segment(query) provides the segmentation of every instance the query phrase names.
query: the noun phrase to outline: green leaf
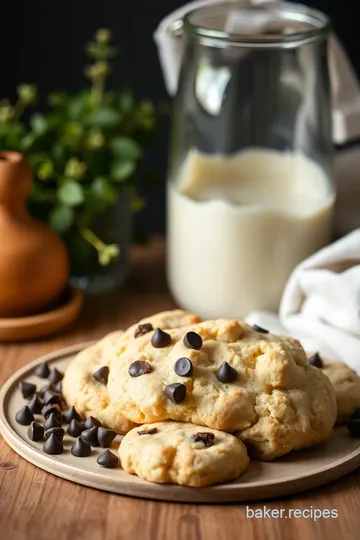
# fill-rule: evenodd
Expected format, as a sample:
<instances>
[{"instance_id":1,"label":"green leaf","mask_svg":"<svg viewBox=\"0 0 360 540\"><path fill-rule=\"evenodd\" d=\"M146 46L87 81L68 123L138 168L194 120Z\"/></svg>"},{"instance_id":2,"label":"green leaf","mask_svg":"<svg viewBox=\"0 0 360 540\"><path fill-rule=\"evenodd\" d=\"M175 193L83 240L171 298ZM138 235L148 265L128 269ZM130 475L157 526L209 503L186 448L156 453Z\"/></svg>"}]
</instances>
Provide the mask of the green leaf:
<instances>
[{"instance_id":1,"label":"green leaf","mask_svg":"<svg viewBox=\"0 0 360 540\"><path fill-rule=\"evenodd\" d=\"M126 114L128 114L133 109L134 105L134 99L131 91L129 90L124 90L121 94L119 100L119 106L122 111Z\"/></svg>"},{"instance_id":2,"label":"green leaf","mask_svg":"<svg viewBox=\"0 0 360 540\"><path fill-rule=\"evenodd\" d=\"M54 172L54 170L53 163L49 160L45 160L47 161L42 162L38 168L37 172L37 176L40 180L45 181L49 179L53 176Z\"/></svg>"},{"instance_id":3,"label":"green leaf","mask_svg":"<svg viewBox=\"0 0 360 540\"><path fill-rule=\"evenodd\" d=\"M113 127L120 123L122 119L122 115L116 110L109 107L101 107L94 111L91 115L88 121L90 125L92 125L101 128L108 128Z\"/></svg>"},{"instance_id":4,"label":"green leaf","mask_svg":"<svg viewBox=\"0 0 360 540\"><path fill-rule=\"evenodd\" d=\"M50 94L48 98L48 102L51 107L58 108L66 108L69 102L69 95L65 92L57 91L59 92L54 92Z\"/></svg>"},{"instance_id":5,"label":"green leaf","mask_svg":"<svg viewBox=\"0 0 360 540\"><path fill-rule=\"evenodd\" d=\"M129 160L136 160L140 158L142 154L142 150L139 144L135 140L128 137L116 137L111 141L110 146L115 155L123 158Z\"/></svg>"},{"instance_id":6,"label":"green leaf","mask_svg":"<svg viewBox=\"0 0 360 540\"><path fill-rule=\"evenodd\" d=\"M109 180L103 177L99 177L94 180L91 187L93 195L108 204L112 204L116 201L117 195L117 191L112 185Z\"/></svg>"},{"instance_id":7,"label":"green leaf","mask_svg":"<svg viewBox=\"0 0 360 540\"><path fill-rule=\"evenodd\" d=\"M72 206L76 206L82 203L84 199L84 193L83 188L78 182L71 180L67 180L62 184L58 190L58 197L59 201L65 205Z\"/></svg>"},{"instance_id":8,"label":"green leaf","mask_svg":"<svg viewBox=\"0 0 360 540\"><path fill-rule=\"evenodd\" d=\"M60 233L64 233L70 228L73 223L75 215L73 209L68 206L60 205L52 210L50 214L50 224L52 228L56 231Z\"/></svg>"},{"instance_id":9,"label":"green leaf","mask_svg":"<svg viewBox=\"0 0 360 540\"><path fill-rule=\"evenodd\" d=\"M46 118L43 114L35 113L30 119L30 124L32 129L35 134L40 135L44 134L47 131L48 127L48 123Z\"/></svg>"},{"instance_id":10,"label":"green leaf","mask_svg":"<svg viewBox=\"0 0 360 540\"><path fill-rule=\"evenodd\" d=\"M115 163L114 164L111 169L111 175L114 180L120 182L125 180L129 178L134 172L136 168L136 163L133 161L127 161L123 160Z\"/></svg>"}]
</instances>

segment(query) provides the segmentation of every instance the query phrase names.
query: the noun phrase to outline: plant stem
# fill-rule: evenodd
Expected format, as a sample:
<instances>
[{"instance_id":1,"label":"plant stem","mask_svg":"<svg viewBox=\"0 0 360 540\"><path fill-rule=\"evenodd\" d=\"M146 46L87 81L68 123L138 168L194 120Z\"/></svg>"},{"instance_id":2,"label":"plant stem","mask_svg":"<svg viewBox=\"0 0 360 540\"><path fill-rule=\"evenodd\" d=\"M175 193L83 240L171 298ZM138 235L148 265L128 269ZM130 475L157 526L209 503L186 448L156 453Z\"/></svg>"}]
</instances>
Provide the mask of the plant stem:
<instances>
[{"instance_id":1,"label":"plant stem","mask_svg":"<svg viewBox=\"0 0 360 540\"><path fill-rule=\"evenodd\" d=\"M79 230L84 239L98 251L101 251L105 246L105 244L88 228L84 228Z\"/></svg>"},{"instance_id":2,"label":"plant stem","mask_svg":"<svg viewBox=\"0 0 360 540\"><path fill-rule=\"evenodd\" d=\"M92 84L91 95L92 93L92 99L93 103L97 106L99 106L102 104L104 91L105 79L104 77L97 77L93 79Z\"/></svg>"},{"instance_id":3,"label":"plant stem","mask_svg":"<svg viewBox=\"0 0 360 540\"><path fill-rule=\"evenodd\" d=\"M18 99L14 106L14 115L13 120L18 121L21 117L24 111L25 107L25 106L22 100L20 99Z\"/></svg>"}]
</instances>

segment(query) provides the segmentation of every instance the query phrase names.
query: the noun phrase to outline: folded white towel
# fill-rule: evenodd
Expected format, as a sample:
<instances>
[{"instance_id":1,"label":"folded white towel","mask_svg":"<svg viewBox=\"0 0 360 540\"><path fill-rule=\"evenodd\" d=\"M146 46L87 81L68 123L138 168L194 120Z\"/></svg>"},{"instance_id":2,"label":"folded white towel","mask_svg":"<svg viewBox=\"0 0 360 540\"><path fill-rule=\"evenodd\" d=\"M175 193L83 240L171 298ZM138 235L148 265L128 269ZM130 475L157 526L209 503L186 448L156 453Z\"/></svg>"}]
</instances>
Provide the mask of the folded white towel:
<instances>
[{"instance_id":1,"label":"folded white towel","mask_svg":"<svg viewBox=\"0 0 360 540\"><path fill-rule=\"evenodd\" d=\"M360 373L360 228L335 243L323 249L300 264L294 271L285 288L280 308L280 316L264 312L253 312L246 320L252 324L256 323L274 332L288 334L300 340L307 352L318 351L329 359L342 360Z\"/></svg>"}]
</instances>

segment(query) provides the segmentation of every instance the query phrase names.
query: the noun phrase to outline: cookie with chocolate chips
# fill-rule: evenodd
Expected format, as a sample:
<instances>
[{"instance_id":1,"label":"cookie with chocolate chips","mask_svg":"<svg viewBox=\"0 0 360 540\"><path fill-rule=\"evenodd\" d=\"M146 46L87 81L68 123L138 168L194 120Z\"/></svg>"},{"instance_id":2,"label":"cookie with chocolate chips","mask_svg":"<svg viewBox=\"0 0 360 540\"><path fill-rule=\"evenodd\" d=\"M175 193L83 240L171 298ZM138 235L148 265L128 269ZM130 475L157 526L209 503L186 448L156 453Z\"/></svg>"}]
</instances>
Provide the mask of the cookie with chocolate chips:
<instances>
[{"instance_id":1,"label":"cookie with chocolate chips","mask_svg":"<svg viewBox=\"0 0 360 540\"><path fill-rule=\"evenodd\" d=\"M152 341L153 332L119 342L119 347L111 361L107 388L112 404L132 421L139 424L160 422L168 420L191 423L222 431L235 432L242 441L253 446L255 456L266 461L286 454L295 449L305 448L323 441L331 434L336 416L336 407L334 391L323 370L309 364L303 349L297 340L262 331L243 322L223 319L198 323L179 328L162 328L171 338L167 347L155 347ZM134 361L146 363L149 367L146 374L134 377L131 368Z\"/></svg>"},{"instance_id":2,"label":"cookie with chocolate chips","mask_svg":"<svg viewBox=\"0 0 360 540\"><path fill-rule=\"evenodd\" d=\"M242 442L232 435L221 431L205 429L192 424L173 422L161 422L153 424L147 424L132 430L125 436L119 448L119 454L122 468L130 474L135 474L148 481L158 483L169 483L200 487L221 483L238 478L248 467L249 461L246 449Z\"/></svg>"}]
</instances>

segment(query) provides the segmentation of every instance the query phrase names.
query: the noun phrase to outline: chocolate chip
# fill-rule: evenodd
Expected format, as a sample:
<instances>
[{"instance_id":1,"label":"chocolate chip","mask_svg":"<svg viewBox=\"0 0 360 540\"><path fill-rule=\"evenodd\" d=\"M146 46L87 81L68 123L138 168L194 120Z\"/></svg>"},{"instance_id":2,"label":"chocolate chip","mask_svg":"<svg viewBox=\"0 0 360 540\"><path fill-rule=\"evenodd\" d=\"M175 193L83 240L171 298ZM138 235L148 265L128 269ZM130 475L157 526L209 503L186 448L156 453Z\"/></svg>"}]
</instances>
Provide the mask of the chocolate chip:
<instances>
[{"instance_id":1,"label":"chocolate chip","mask_svg":"<svg viewBox=\"0 0 360 540\"><path fill-rule=\"evenodd\" d=\"M112 430L101 427L99 427L98 430L97 437L99 445L103 448L105 448L109 447L111 443L114 439L116 436L116 432Z\"/></svg>"},{"instance_id":2,"label":"chocolate chip","mask_svg":"<svg viewBox=\"0 0 360 540\"><path fill-rule=\"evenodd\" d=\"M352 437L360 438L360 419L352 419L346 423L347 429L348 427L349 432Z\"/></svg>"},{"instance_id":3,"label":"chocolate chip","mask_svg":"<svg viewBox=\"0 0 360 540\"><path fill-rule=\"evenodd\" d=\"M62 380L64 375L60 371L55 368L49 373L48 379L51 383L55 384Z\"/></svg>"},{"instance_id":4,"label":"chocolate chip","mask_svg":"<svg viewBox=\"0 0 360 540\"><path fill-rule=\"evenodd\" d=\"M177 360L174 365L174 370L176 374L182 377L191 376L193 371L193 369L192 362L186 357L182 357Z\"/></svg>"},{"instance_id":5,"label":"chocolate chip","mask_svg":"<svg viewBox=\"0 0 360 540\"><path fill-rule=\"evenodd\" d=\"M178 383L172 383L174 384L167 385L165 388L165 394L171 401L175 403L179 403L183 401L185 399L186 393L186 387L184 384Z\"/></svg>"},{"instance_id":6,"label":"chocolate chip","mask_svg":"<svg viewBox=\"0 0 360 540\"><path fill-rule=\"evenodd\" d=\"M59 440L55 435L56 434L51 434L50 436L45 442L43 446L43 451L48 454L53 455L58 455L62 453L63 451L63 446L62 441Z\"/></svg>"},{"instance_id":7,"label":"chocolate chip","mask_svg":"<svg viewBox=\"0 0 360 540\"><path fill-rule=\"evenodd\" d=\"M260 333L268 334L269 332L269 330L265 329L260 326L256 324L255 323L252 327L253 330Z\"/></svg>"},{"instance_id":8,"label":"chocolate chip","mask_svg":"<svg viewBox=\"0 0 360 540\"><path fill-rule=\"evenodd\" d=\"M200 432L195 434L191 435L191 441L194 442L202 442L205 446L206 447L211 447L213 444L215 439L215 435L213 433L207 432Z\"/></svg>"},{"instance_id":9,"label":"chocolate chip","mask_svg":"<svg viewBox=\"0 0 360 540\"><path fill-rule=\"evenodd\" d=\"M136 361L131 364L130 365L128 369L129 375L132 377L137 377L141 375L150 373L152 370L151 366L147 361L143 361L137 360L139 361Z\"/></svg>"},{"instance_id":10,"label":"chocolate chip","mask_svg":"<svg viewBox=\"0 0 360 540\"><path fill-rule=\"evenodd\" d=\"M170 335L159 328L156 328L153 335L151 339L151 343L154 348L163 348L168 346L171 342L171 337Z\"/></svg>"},{"instance_id":11,"label":"chocolate chip","mask_svg":"<svg viewBox=\"0 0 360 540\"><path fill-rule=\"evenodd\" d=\"M51 414L55 414L59 419L60 421L62 418L62 416L60 408L58 404L50 404L46 405L42 408L41 413L46 420L50 415Z\"/></svg>"},{"instance_id":12,"label":"chocolate chip","mask_svg":"<svg viewBox=\"0 0 360 540\"><path fill-rule=\"evenodd\" d=\"M321 357L317 351L314 355L309 358L308 363L315 367L319 368L320 369L324 367L324 365Z\"/></svg>"},{"instance_id":13,"label":"chocolate chip","mask_svg":"<svg viewBox=\"0 0 360 540\"><path fill-rule=\"evenodd\" d=\"M236 369L231 366L226 362L224 362L219 368L216 373L216 376L219 381L223 383L228 383L232 382L236 380L238 374L236 370Z\"/></svg>"},{"instance_id":14,"label":"chocolate chip","mask_svg":"<svg viewBox=\"0 0 360 540\"><path fill-rule=\"evenodd\" d=\"M92 374L93 378L102 384L107 385L109 373L109 367L106 366L102 367Z\"/></svg>"},{"instance_id":15,"label":"chocolate chip","mask_svg":"<svg viewBox=\"0 0 360 540\"><path fill-rule=\"evenodd\" d=\"M89 416L85 421L84 423L85 429L89 429L95 427L99 427L101 426L101 422L99 420L92 416Z\"/></svg>"},{"instance_id":16,"label":"chocolate chip","mask_svg":"<svg viewBox=\"0 0 360 540\"><path fill-rule=\"evenodd\" d=\"M45 393L49 390L50 391L56 392L55 386L51 383L44 386L40 389L38 393L41 398L43 398Z\"/></svg>"},{"instance_id":17,"label":"chocolate chip","mask_svg":"<svg viewBox=\"0 0 360 540\"><path fill-rule=\"evenodd\" d=\"M43 363L38 364L34 371L35 375L41 378L47 379L49 377L50 373L50 369L47 363L45 362L41 362Z\"/></svg>"},{"instance_id":18,"label":"chocolate chip","mask_svg":"<svg viewBox=\"0 0 360 540\"><path fill-rule=\"evenodd\" d=\"M49 429L57 427L61 427L61 422L59 418L53 413L51 413L45 421L44 423L44 427L45 431Z\"/></svg>"},{"instance_id":19,"label":"chocolate chip","mask_svg":"<svg viewBox=\"0 0 360 540\"><path fill-rule=\"evenodd\" d=\"M33 415L28 406L25 406L17 412L15 418L17 422L18 423L22 425L27 426L31 424L34 420L34 419Z\"/></svg>"},{"instance_id":20,"label":"chocolate chip","mask_svg":"<svg viewBox=\"0 0 360 540\"><path fill-rule=\"evenodd\" d=\"M53 434L61 441L63 440L64 434L65 433L63 428L61 427L52 427L54 428L50 428L45 431L45 439L47 439Z\"/></svg>"},{"instance_id":21,"label":"chocolate chip","mask_svg":"<svg viewBox=\"0 0 360 540\"><path fill-rule=\"evenodd\" d=\"M45 405L53 404L57 404L60 406L62 402L62 397L60 394L56 393L51 390L46 390L44 394L43 399Z\"/></svg>"},{"instance_id":22,"label":"chocolate chip","mask_svg":"<svg viewBox=\"0 0 360 540\"><path fill-rule=\"evenodd\" d=\"M73 419L70 423L66 433L72 437L79 437L84 430L85 430L85 428L84 424L80 422L75 419Z\"/></svg>"},{"instance_id":23,"label":"chocolate chip","mask_svg":"<svg viewBox=\"0 0 360 540\"><path fill-rule=\"evenodd\" d=\"M43 405L42 401L39 399L37 395L34 395L30 401L28 402L28 406L30 410L33 414L41 414L42 409Z\"/></svg>"},{"instance_id":24,"label":"chocolate chip","mask_svg":"<svg viewBox=\"0 0 360 540\"><path fill-rule=\"evenodd\" d=\"M118 462L119 461L117 456L110 451L109 450L105 450L105 451L101 453L97 459L97 463L102 466L106 468L113 468L117 466Z\"/></svg>"},{"instance_id":25,"label":"chocolate chip","mask_svg":"<svg viewBox=\"0 0 360 540\"><path fill-rule=\"evenodd\" d=\"M137 432L139 436L146 435L150 435L155 434L159 431L158 430L157 428L153 428L149 429L145 429Z\"/></svg>"},{"instance_id":26,"label":"chocolate chip","mask_svg":"<svg viewBox=\"0 0 360 540\"><path fill-rule=\"evenodd\" d=\"M359 419L360 421L360 408L356 408L351 417L351 420L356 420L354 419L358 420Z\"/></svg>"},{"instance_id":27,"label":"chocolate chip","mask_svg":"<svg viewBox=\"0 0 360 540\"><path fill-rule=\"evenodd\" d=\"M98 441L97 437L98 427L93 427L82 431L81 436L85 442L89 444L94 447L98 446Z\"/></svg>"},{"instance_id":28,"label":"chocolate chip","mask_svg":"<svg viewBox=\"0 0 360 540\"><path fill-rule=\"evenodd\" d=\"M183 342L186 347L191 349L200 350L203 344L203 342L201 336L195 332L187 332L185 336L184 337Z\"/></svg>"},{"instance_id":29,"label":"chocolate chip","mask_svg":"<svg viewBox=\"0 0 360 540\"><path fill-rule=\"evenodd\" d=\"M36 385L28 382L26 381L21 381L20 383L20 387L22 395L24 399L31 399L36 391Z\"/></svg>"},{"instance_id":30,"label":"chocolate chip","mask_svg":"<svg viewBox=\"0 0 360 540\"><path fill-rule=\"evenodd\" d=\"M91 452L91 446L80 437L74 442L74 443L71 448L71 454L75 456L76 457L86 457L90 456Z\"/></svg>"},{"instance_id":31,"label":"chocolate chip","mask_svg":"<svg viewBox=\"0 0 360 540\"><path fill-rule=\"evenodd\" d=\"M34 421L33 421L28 428L27 433L28 436L30 440L35 441L39 441L43 438L44 434L44 429L42 425Z\"/></svg>"},{"instance_id":32,"label":"chocolate chip","mask_svg":"<svg viewBox=\"0 0 360 540\"><path fill-rule=\"evenodd\" d=\"M62 394L62 380L58 381L54 386L54 389L56 393Z\"/></svg>"},{"instance_id":33,"label":"chocolate chip","mask_svg":"<svg viewBox=\"0 0 360 540\"><path fill-rule=\"evenodd\" d=\"M140 324L136 329L134 333L134 337L137 338L142 336L148 333L153 330L153 327L151 323L143 323L145 324Z\"/></svg>"},{"instance_id":34,"label":"chocolate chip","mask_svg":"<svg viewBox=\"0 0 360 540\"><path fill-rule=\"evenodd\" d=\"M63 422L67 424L71 424L69 423L74 419L78 420L79 421L81 420L81 416L80 415L72 405L70 408L66 410L63 414Z\"/></svg>"}]
</instances>

